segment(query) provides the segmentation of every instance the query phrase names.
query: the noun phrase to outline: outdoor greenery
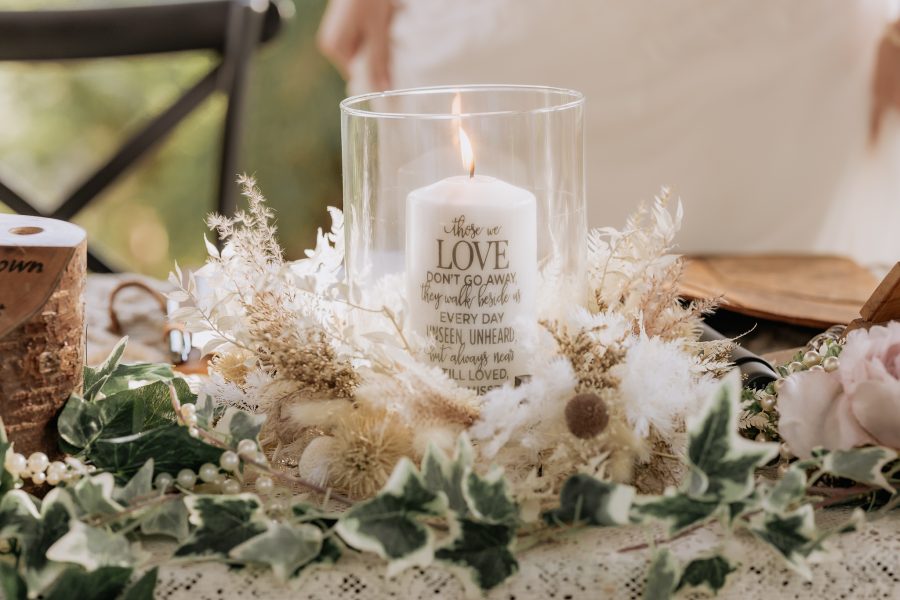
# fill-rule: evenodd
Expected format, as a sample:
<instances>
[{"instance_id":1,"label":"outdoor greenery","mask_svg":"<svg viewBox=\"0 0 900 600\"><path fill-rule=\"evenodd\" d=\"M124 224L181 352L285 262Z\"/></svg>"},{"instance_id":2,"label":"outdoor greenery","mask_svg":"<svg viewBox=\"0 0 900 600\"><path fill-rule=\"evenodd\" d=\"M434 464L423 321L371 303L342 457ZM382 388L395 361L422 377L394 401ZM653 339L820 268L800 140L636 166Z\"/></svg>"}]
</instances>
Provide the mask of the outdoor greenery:
<instances>
[{"instance_id":1,"label":"outdoor greenery","mask_svg":"<svg viewBox=\"0 0 900 600\"><path fill-rule=\"evenodd\" d=\"M165 107L213 65L216 58L203 52L180 55L56 63L0 63L0 180L49 211L87 174L104 162L124 138ZM342 80L315 48L314 38L325 0L296 0L296 14L275 40L258 54L250 87L241 172L252 173L269 190L280 219L281 243L289 257L298 257L314 238L315 228L323 224L324 205L340 205L340 151L338 103L345 93ZM224 99L216 96L190 117L153 153L109 189L75 220L88 230L91 242L121 268L164 277L175 261L194 266L205 260L205 250L194 241L205 232L204 217L214 206ZM0 0L0 10L122 5L144 3L149 0Z\"/></svg>"}]
</instances>

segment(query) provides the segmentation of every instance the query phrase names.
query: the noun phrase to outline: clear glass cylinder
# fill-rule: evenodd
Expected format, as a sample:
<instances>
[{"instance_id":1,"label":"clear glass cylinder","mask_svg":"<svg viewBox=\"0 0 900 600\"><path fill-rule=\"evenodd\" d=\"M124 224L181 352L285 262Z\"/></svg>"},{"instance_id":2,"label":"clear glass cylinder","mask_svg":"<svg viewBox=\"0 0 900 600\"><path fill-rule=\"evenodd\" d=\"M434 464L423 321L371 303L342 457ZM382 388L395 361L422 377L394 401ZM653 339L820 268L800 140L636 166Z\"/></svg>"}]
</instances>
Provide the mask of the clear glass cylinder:
<instances>
[{"instance_id":1,"label":"clear glass cylinder","mask_svg":"<svg viewBox=\"0 0 900 600\"><path fill-rule=\"evenodd\" d=\"M408 327L432 342L427 357L461 383L483 392L528 373L521 350L514 337L564 294L573 299L583 292L586 244L583 145L583 95L573 90L533 86L474 85L393 91L352 97L342 102L343 181L347 278L353 299L364 304L378 299L386 287L402 292L408 305Z\"/></svg>"}]
</instances>

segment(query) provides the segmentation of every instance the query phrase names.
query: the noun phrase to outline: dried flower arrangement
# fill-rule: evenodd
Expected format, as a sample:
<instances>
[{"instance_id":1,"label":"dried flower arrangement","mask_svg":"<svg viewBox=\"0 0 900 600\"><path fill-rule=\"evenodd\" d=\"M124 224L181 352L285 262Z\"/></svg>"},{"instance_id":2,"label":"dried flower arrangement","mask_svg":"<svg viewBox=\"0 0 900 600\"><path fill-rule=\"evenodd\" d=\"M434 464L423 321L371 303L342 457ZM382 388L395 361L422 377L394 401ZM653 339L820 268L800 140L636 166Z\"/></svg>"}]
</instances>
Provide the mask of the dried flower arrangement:
<instances>
[{"instance_id":1,"label":"dried flower arrangement","mask_svg":"<svg viewBox=\"0 0 900 600\"><path fill-rule=\"evenodd\" d=\"M303 478L355 498L369 497L385 484L396 463L404 456L419 462L430 443L450 452L460 432L468 433L480 460L503 467L519 500L540 500L557 494L563 482L574 473L584 473L617 482L634 483L643 491L656 492L678 481L685 443L684 420L708 394L727 364L729 344L699 341L699 318L715 306L714 300L683 306L676 293L682 262L671 252L683 211L665 189L649 208L641 208L621 231L609 228L591 231L589 242L588 296L561 303L557 298L526 337L531 378L515 387L510 385L477 396L422 360L428 345L405 328L402 288L387 281L362 301L352 297L343 279L343 217L333 208L331 232L319 232L316 248L296 263L283 260L271 212L252 178L240 180L250 208L231 219L213 215L208 223L227 243L221 253L210 243L208 264L186 277L177 267L170 280L178 287L171 298L188 304L174 316L195 333L210 339L203 352L215 352L206 393L220 403L267 414L262 440L277 462L297 467Z\"/></svg>"}]
</instances>

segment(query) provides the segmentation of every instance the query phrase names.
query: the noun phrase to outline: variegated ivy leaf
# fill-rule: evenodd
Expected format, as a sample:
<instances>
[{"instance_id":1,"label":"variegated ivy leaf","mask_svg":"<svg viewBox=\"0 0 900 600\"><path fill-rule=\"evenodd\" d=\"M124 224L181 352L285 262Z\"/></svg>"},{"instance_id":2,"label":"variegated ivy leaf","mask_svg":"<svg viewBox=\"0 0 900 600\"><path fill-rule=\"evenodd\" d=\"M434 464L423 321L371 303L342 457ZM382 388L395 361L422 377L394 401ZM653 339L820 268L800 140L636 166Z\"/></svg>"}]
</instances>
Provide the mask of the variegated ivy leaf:
<instances>
[{"instance_id":1,"label":"variegated ivy leaf","mask_svg":"<svg viewBox=\"0 0 900 600\"><path fill-rule=\"evenodd\" d=\"M303 503L296 503L291 506L291 513L296 523L306 523L314 525L325 532L331 529L337 522L337 515L325 513L313 506ZM342 546L336 536L328 535L323 537L323 543L321 551L313 561L315 563L336 563L342 555Z\"/></svg>"},{"instance_id":2,"label":"variegated ivy leaf","mask_svg":"<svg viewBox=\"0 0 900 600\"><path fill-rule=\"evenodd\" d=\"M860 483L879 487L893 493L897 491L887 480L882 472L883 468L898 457L898 453L894 450L882 447L865 447L846 450L836 450L827 454L822 461L822 468L829 473L836 476L854 480Z\"/></svg>"},{"instance_id":3,"label":"variegated ivy leaf","mask_svg":"<svg viewBox=\"0 0 900 600\"><path fill-rule=\"evenodd\" d=\"M680 577L680 572L678 562L670 550L664 548L656 551L652 558L645 582L643 596L644 600L667 600L671 598L677 587Z\"/></svg>"},{"instance_id":4,"label":"variegated ivy leaf","mask_svg":"<svg viewBox=\"0 0 900 600\"><path fill-rule=\"evenodd\" d=\"M68 492L60 488L55 488L49 492L40 505L40 510L31 497L19 489L7 493L0 501L0 539L15 539L20 549L19 562L20 572L31 593L36 595L42 592L66 569L66 565L51 561L46 554L48 549L68 532L76 511Z\"/></svg>"},{"instance_id":5,"label":"variegated ivy leaf","mask_svg":"<svg viewBox=\"0 0 900 600\"><path fill-rule=\"evenodd\" d=\"M229 496L209 495L196 495L187 497L184 501L188 509L190 522L197 527L184 544L178 547L175 553L176 557L202 556L216 558L226 558L231 549L249 539L266 531L267 520L258 497L247 493Z\"/></svg>"},{"instance_id":6,"label":"variegated ivy leaf","mask_svg":"<svg viewBox=\"0 0 900 600\"><path fill-rule=\"evenodd\" d=\"M84 371L83 386L84 390L83 399L89 402L93 401L103 386L115 370L123 354L129 338L125 337L118 342L104 362L96 368L85 366Z\"/></svg>"},{"instance_id":7,"label":"variegated ivy leaf","mask_svg":"<svg viewBox=\"0 0 900 600\"><path fill-rule=\"evenodd\" d=\"M768 512L761 514L751 522L750 531L757 537L771 546L783 556L791 568L807 579L811 579L812 576L808 561L823 551L822 543L824 536L816 529L813 506L806 504L793 511L783 514Z\"/></svg>"},{"instance_id":8,"label":"variegated ivy leaf","mask_svg":"<svg viewBox=\"0 0 900 600\"><path fill-rule=\"evenodd\" d=\"M636 499L632 512L633 521L641 522L648 518L662 521L668 524L670 533L673 535L695 524L706 520L714 516L722 505L718 500L699 500L680 492L669 491L666 495L658 496L643 496Z\"/></svg>"},{"instance_id":9,"label":"variegated ivy leaf","mask_svg":"<svg viewBox=\"0 0 900 600\"><path fill-rule=\"evenodd\" d=\"M448 502L448 507L461 519L469 514L469 507L463 491L464 482L473 462L473 453L471 445L466 435L462 434L458 439L455 454L451 460L444 452L432 444L428 448L422 462L422 475L428 489L434 492L442 492L446 495Z\"/></svg>"},{"instance_id":10,"label":"variegated ivy leaf","mask_svg":"<svg viewBox=\"0 0 900 600\"><path fill-rule=\"evenodd\" d=\"M754 469L772 459L777 454L777 444L752 442L743 438L738 434L737 411L740 404L741 392L739 374L735 369L721 382L697 417L688 421L688 459L694 471L689 479L688 493L693 497L732 503L746 496L753 490Z\"/></svg>"},{"instance_id":11,"label":"variegated ivy leaf","mask_svg":"<svg viewBox=\"0 0 900 600\"><path fill-rule=\"evenodd\" d=\"M123 487L114 489L113 493L113 497L118 501L126 504L130 504L136 500L153 495L154 491L153 485L154 465L154 459L150 458L144 464L135 474Z\"/></svg>"},{"instance_id":12,"label":"variegated ivy leaf","mask_svg":"<svg viewBox=\"0 0 900 600\"><path fill-rule=\"evenodd\" d=\"M463 519L459 523L460 531L457 538L449 545L438 549L435 553L435 558L454 567L466 575L464 579L472 597L477 596L477 590L488 590L497 586L518 571L518 563L512 551L512 547L515 541L515 528L507 524L492 524Z\"/></svg>"},{"instance_id":13,"label":"variegated ivy leaf","mask_svg":"<svg viewBox=\"0 0 900 600\"><path fill-rule=\"evenodd\" d=\"M215 430L229 435L232 449L236 448L239 442L244 439L258 440L258 436L261 429L266 418L265 414L252 414L238 409L234 407L228 407L224 414L215 427Z\"/></svg>"},{"instance_id":14,"label":"variegated ivy leaf","mask_svg":"<svg viewBox=\"0 0 900 600\"><path fill-rule=\"evenodd\" d=\"M318 556L323 546L323 535L321 530L313 525L294 525L283 523L269 523L266 531L238 545L229 552L230 557L241 561L269 565L278 580L285 581L300 569Z\"/></svg>"},{"instance_id":15,"label":"variegated ivy leaf","mask_svg":"<svg viewBox=\"0 0 900 600\"><path fill-rule=\"evenodd\" d=\"M154 594L158 573L158 567L154 567L145 573L124 592L119 600L154 600Z\"/></svg>"},{"instance_id":16,"label":"variegated ivy leaf","mask_svg":"<svg viewBox=\"0 0 900 600\"><path fill-rule=\"evenodd\" d=\"M549 523L572 523L581 522L595 526L610 526L627 524L630 520L629 515L635 496L635 489L630 486L598 480L586 474L575 474L568 479L561 490L559 507L544 513L544 519Z\"/></svg>"},{"instance_id":17,"label":"variegated ivy leaf","mask_svg":"<svg viewBox=\"0 0 900 600\"><path fill-rule=\"evenodd\" d=\"M102 473L89 477L83 477L69 490L78 509L79 519L83 516L99 516L113 514L123 511L124 507L113 499L115 484L115 479L111 473Z\"/></svg>"},{"instance_id":18,"label":"variegated ivy leaf","mask_svg":"<svg viewBox=\"0 0 900 600\"><path fill-rule=\"evenodd\" d=\"M111 532L105 528L88 526L79 521L73 521L68 532L53 544L47 551L47 558L53 561L78 564L88 571L93 571L101 567L132 567L135 562L135 557L132 551L131 545L124 535Z\"/></svg>"},{"instance_id":19,"label":"variegated ivy leaf","mask_svg":"<svg viewBox=\"0 0 900 600\"><path fill-rule=\"evenodd\" d=\"M170 537L180 541L184 540L189 534L189 513L183 497L175 496L158 505L151 506L140 519L140 528L142 533L146 535L161 535Z\"/></svg>"},{"instance_id":20,"label":"variegated ivy leaf","mask_svg":"<svg viewBox=\"0 0 900 600\"><path fill-rule=\"evenodd\" d=\"M728 575L737 569L726 558L720 555L715 555L707 558L700 558L692 560L685 566L677 588L679 590L688 587L698 587L714 595L718 593L724 586Z\"/></svg>"},{"instance_id":21,"label":"variegated ivy leaf","mask_svg":"<svg viewBox=\"0 0 900 600\"><path fill-rule=\"evenodd\" d=\"M125 588L134 570L127 567L102 567L89 573L79 566L68 565L46 594L42 595L42 600L104 599L119 598L121 593Z\"/></svg>"},{"instance_id":22,"label":"variegated ivy leaf","mask_svg":"<svg viewBox=\"0 0 900 600\"><path fill-rule=\"evenodd\" d=\"M806 472L795 464L787 471L781 479L776 482L767 496L763 499L763 507L767 510L773 512L785 512L794 505L804 500L806 491L807 479Z\"/></svg>"},{"instance_id":23,"label":"variegated ivy leaf","mask_svg":"<svg viewBox=\"0 0 900 600\"><path fill-rule=\"evenodd\" d=\"M420 521L420 517L435 517L444 515L447 509L444 495L431 492L410 461L404 458L396 466L389 480L380 493L371 499L356 505L342 515L336 526L336 531L347 544L360 550L372 552L389 561L388 575L393 576L409 566L425 566L433 560L434 540L433 532Z\"/></svg>"},{"instance_id":24,"label":"variegated ivy leaf","mask_svg":"<svg viewBox=\"0 0 900 600\"><path fill-rule=\"evenodd\" d=\"M25 582L19 574L14 565L4 562L0 562L0 598L4 598L7 600L26 600L27 594L27 588Z\"/></svg>"}]
</instances>

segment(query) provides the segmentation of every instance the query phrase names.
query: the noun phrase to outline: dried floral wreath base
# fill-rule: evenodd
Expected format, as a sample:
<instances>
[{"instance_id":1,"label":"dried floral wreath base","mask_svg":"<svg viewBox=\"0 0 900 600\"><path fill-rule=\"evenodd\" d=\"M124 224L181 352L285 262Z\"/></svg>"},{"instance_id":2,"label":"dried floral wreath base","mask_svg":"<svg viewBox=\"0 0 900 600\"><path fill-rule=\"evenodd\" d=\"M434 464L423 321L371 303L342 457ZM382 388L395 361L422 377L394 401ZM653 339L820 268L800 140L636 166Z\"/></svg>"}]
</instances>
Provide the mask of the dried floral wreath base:
<instances>
[{"instance_id":1,"label":"dried floral wreath base","mask_svg":"<svg viewBox=\"0 0 900 600\"><path fill-rule=\"evenodd\" d=\"M342 277L344 237L342 212L329 208L333 222L330 233L319 232L316 246L302 261L286 262L275 238L274 217L252 179L240 180L250 208L231 219L214 215L208 222L227 243L221 253L210 244L208 264L193 274L174 273L170 280L179 288L171 297L187 305L174 316L196 334L210 339L203 351L215 353L206 393L223 404L268 415L261 439L280 463L298 466L300 477L358 499L371 496L385 484L395 465L404 457L419 462L429 444L450 452L459 434L466 431L480 460L504 468L520 501L540 500L558 493L562 483L574 473L584 473L617 482L636 484L641 491L657 492L679 481L681 466L676 457L685 451L684 418L695 410L727 366L729 343L699 341L699 319L716 305L712 300L684 306L676 295L683 262L670 252L683 215L678 202L673 215L667 190L629 220L624 230L596 229L590 233L588 287L585 297L548 297L540 299L541 321L524 333L532 378L516 388L512 384L479 397L422 360L428 344L406 329L404 301L391 279L352 294ZM603 414L602 422L570 417L573 411ZM558 290L560 286L542 285L540 289Z\"/></svg>"}]
</instances>

